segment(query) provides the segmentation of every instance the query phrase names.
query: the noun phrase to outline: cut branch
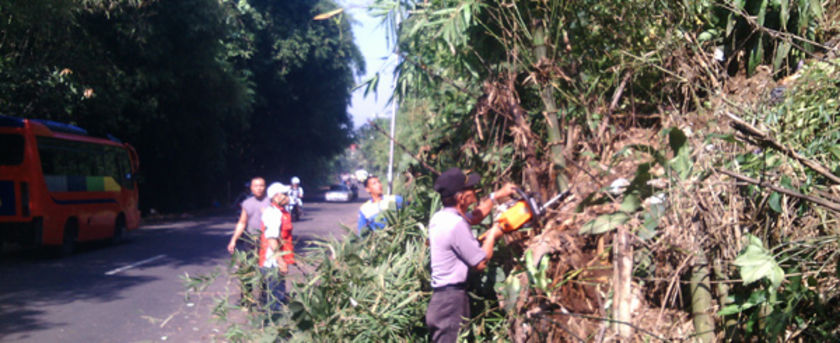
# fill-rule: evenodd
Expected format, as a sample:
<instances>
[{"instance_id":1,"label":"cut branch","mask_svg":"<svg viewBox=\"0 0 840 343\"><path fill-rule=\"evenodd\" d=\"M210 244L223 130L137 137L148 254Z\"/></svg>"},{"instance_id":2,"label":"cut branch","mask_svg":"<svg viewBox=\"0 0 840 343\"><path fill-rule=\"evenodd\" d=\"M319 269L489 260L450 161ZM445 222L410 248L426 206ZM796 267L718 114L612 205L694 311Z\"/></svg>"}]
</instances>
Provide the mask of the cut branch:
<instances>
[{"instance_id":1,"label":"cut branch","mask_svg":"<svg viewBox=\"0 0 840 343\"><path fill-rule=\"evenodd\" d=\"M776 192L802 199L822 206L836 212L840 212L840 204L822 198L805 195L801 193L781 187L771 184L765 181L761 181L726 170L718 169L719 172L732 177L736 179L770 189Z\"/></svg>"},{"instance_id":2,"label":"cut branch","mask_svg":"<svg viewBox=\"0 0 840 343\"><path fill-rule=\"evenodd\" d=\"M824 176L836 184L840 184L840 178L818 163L802 156L790 148L785 146L771 138L768 134L759 130L735 115L727 112L727 116L733 121L732 126L737 130L745 134L750 135L756 138L761 142L781 152L790 157L795 159L804 165Z\"/></svg>"}]
</instances>

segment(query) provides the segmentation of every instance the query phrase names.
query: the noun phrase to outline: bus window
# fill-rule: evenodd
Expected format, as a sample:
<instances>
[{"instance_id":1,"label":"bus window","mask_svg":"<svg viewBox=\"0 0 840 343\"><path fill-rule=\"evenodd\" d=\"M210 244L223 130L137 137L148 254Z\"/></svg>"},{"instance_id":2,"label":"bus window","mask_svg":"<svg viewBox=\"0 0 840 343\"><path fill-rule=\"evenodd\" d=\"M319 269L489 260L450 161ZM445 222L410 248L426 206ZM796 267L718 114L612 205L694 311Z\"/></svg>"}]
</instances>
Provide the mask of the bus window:
<instances>
[{"instance_id":1,"label":"bus window","mask_svg":"<svg viewBox=\"0 0 840 343\"><path fill-rule=\"evenodd\" d=\"M131 180L131 168L128 153L126 150L115 147L106 147L105 164L105 175L112 177L122 188L133 189L133 183Z\"/></svg>"},{"instance_id":2,"label":"bus window","mask_svg":"<svg viewBox=\"0 0 840 343\"><path fill-rule=\"evenodd\" d=\"M116 179L124 187L128 189L134 189L133 174L129 157L128 152L124 150L119 149L116 157L118 165L119 175Z\"/></svg>"},{"instance_id":3,"label":"bus window","mask_svg":"<svg viewBox=\"0 0 840 343\"><path fill-rule=\"evenodd\" d=\"M24 151L24 140L23 136L15 134L0 134L0 165L17 165L23 163Z\"/></svg>"},{"instance_id":4,"label":"bus window","mask_svg":"<svg viewBox=\"0 0 840 343\"><path fill-rule=\"evenodd\" d=\"M120 163L117 152L125 156L125 152L115 147L44 137L38 137L38 144L39 153L41 157L42 169L49 190L58 192L75 191L119 191L120 187L125 187L121 181Z\"/></svg>"}]
</instances>

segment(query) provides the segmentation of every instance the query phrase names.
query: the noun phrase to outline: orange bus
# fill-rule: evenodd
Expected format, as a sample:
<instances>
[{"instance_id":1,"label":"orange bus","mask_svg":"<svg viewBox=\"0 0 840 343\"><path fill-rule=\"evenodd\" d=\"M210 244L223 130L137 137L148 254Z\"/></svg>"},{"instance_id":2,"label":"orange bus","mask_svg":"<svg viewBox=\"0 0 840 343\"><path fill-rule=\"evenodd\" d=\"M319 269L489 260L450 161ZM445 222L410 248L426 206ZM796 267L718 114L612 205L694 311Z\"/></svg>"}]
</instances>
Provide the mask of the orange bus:
<instances>
[{"instance_id":1,"label":"orange bus","mask_svg":"<svg viewBox=\"0 0 840 343\"><path fill-rule=\"evenodd\" d=\"M28 246L57 246L62 254L69 254L74 250L77 242L105 239L120 241L128 231L139 227L138 190L134 175L140 165L135 150L129 145L111 137L107 139L90 136L85 130L76 126L44 120L25 119L0 115L0 243L13 242Z\"/></svg>"}]
</instances>

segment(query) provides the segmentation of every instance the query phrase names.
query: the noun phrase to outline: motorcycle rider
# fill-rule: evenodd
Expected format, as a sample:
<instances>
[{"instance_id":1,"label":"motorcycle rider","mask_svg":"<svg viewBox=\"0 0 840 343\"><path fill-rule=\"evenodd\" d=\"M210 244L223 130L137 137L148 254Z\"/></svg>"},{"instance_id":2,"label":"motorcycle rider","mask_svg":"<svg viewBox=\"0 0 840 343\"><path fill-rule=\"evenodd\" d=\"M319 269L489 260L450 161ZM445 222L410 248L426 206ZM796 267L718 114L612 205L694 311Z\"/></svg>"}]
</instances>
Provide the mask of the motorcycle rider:
<instances>
[{"instance_id":1,"label":"motorcycle rider","mask_svg":"<svg viewBox=\"0 0 840 343\"><path fill-rule=\"evenodd\" d=\"M300 185L300 179L295 176L291 178L291 188L289 193L290 201L288 207L289 212L291 213L294 211L294 207L297 206L297 211L296 216L298 217L302 216L303 211L303 207L302 198L304 197L304 193L303 189Z\"/></svg>"}]
</instances>

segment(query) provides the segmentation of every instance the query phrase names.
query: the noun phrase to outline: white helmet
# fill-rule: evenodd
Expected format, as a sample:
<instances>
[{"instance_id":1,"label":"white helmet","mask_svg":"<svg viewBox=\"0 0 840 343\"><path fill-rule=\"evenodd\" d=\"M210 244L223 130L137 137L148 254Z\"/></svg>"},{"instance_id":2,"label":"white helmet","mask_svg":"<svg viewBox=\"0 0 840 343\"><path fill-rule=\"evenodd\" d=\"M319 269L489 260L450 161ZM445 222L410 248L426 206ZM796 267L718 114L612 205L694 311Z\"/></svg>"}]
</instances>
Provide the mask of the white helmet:
<instances>
[{"instance_id":1,"label":"white helmet","mask_svg":"<svg viewBox=\"0 0 840 343\"><path fill-rule=\"evenodd\" d=\"M269 186L267 190L267 194L270 200L272 198L279 193L285 194L289 194L290 189L289 187L278 182L274 182Z\"/></svg>"},{"instance_id":2,"label":"white helmet","mask_svg":"<svg viewBox=\"0 0 840 343\"><path fill-rule=\"evenodd\" d=\"M298 184L300 183L300 179L297 177L295 176L291 178L291 183L294 184Z\"/></svg>"}]
</instances>

